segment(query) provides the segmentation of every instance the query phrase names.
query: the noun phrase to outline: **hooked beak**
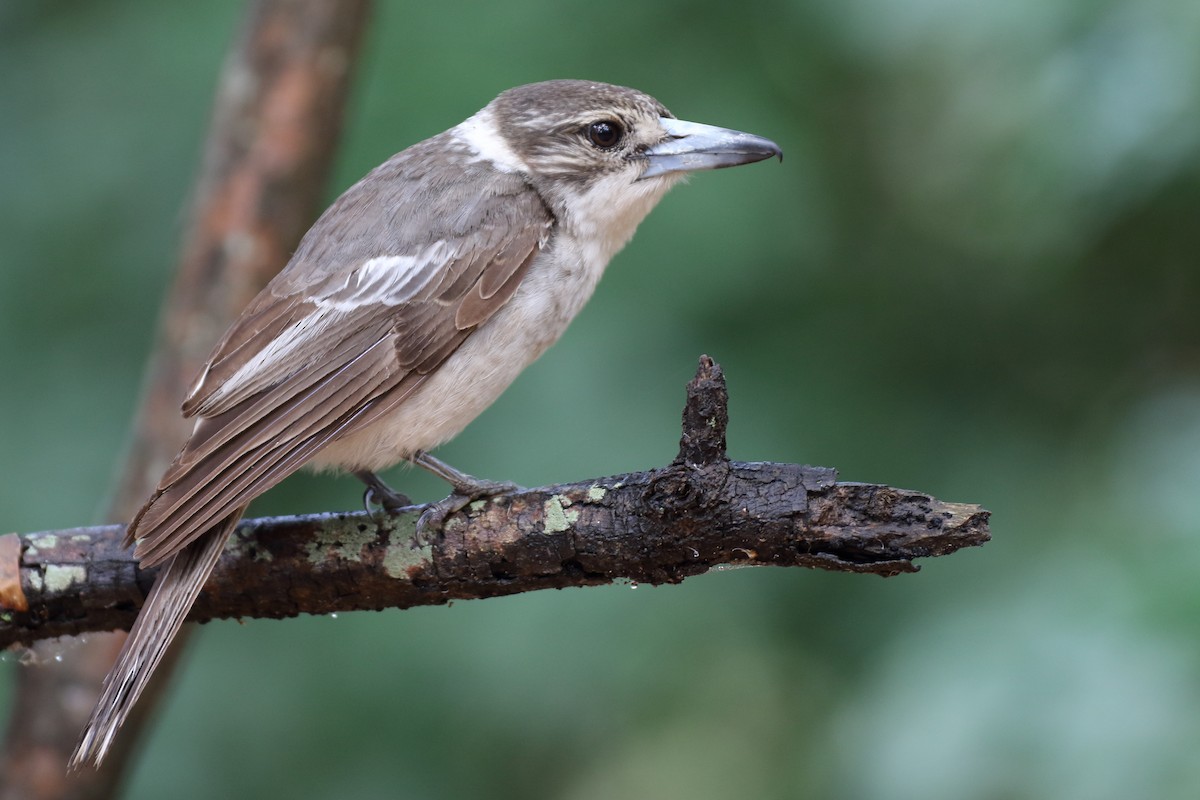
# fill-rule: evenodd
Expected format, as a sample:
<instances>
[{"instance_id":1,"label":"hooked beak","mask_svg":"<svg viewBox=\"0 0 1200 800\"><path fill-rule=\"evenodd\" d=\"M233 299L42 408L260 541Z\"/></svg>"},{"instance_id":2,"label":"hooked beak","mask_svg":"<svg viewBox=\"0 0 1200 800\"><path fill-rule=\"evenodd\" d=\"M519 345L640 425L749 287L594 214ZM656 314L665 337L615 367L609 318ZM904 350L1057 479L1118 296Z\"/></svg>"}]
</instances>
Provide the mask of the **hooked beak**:
<instances>
[{"instance_id":1,"label":"hooked beak","mask_svg":"<svg viewBox=\"0 0 1200 800\"><path fill-rule=\"evenodd\" d=\"M671 174L723 168L756 162L773 157L782 158L782 151L773 141L752 134L676 119L663 117L658 120L670 138L650 148L644 154L649 164L638 180Z\"/></svg>"}]
</instances>

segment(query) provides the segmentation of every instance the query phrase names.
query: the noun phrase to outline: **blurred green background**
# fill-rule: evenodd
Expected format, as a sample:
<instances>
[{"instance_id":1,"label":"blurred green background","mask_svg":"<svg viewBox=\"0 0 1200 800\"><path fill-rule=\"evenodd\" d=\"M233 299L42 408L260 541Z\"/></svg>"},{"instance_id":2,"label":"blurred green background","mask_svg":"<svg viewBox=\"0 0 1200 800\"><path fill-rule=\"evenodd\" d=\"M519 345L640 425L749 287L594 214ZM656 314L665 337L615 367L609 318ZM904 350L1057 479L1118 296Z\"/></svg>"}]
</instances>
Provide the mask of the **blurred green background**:
<instances>
[{"instance_id":1,"label":"blurred green background","mask_svg":"<svg viewBox=\"0 0 1200 800\"><path fill-rule=\"evenodd\" d=\"M893 579L762 568L719 572L677 586L573 590L409 611L207 626L197 637L129 784L129 796L300 798L1197 798L1200 790L1200 202L1200 5L1191 0L811 0L807 2L380 3L362 62L331 198L391 153L462 120L507 86L554 77L584 77L632 85L656 95L680 117L757 132L781 143L787 161L698 176L656 209L564 339L441 455L471 473L533 485L659 466L674 456L684 387L702 351L722 362L730 381L732 457L835 465L845 480L889 483L992 509L994 541ZM123 0L0 4L0 530L33 531L94 522L113 480L170 271L223 55L238 26L240 5ZM297 476L259 501L252 514L356 508L362 491L355 481ZM424 475L394 473L394 483L426 500L445 489ZM8 708L16 658L0 665L0 712Z\"/></svg>"}]
</instances>

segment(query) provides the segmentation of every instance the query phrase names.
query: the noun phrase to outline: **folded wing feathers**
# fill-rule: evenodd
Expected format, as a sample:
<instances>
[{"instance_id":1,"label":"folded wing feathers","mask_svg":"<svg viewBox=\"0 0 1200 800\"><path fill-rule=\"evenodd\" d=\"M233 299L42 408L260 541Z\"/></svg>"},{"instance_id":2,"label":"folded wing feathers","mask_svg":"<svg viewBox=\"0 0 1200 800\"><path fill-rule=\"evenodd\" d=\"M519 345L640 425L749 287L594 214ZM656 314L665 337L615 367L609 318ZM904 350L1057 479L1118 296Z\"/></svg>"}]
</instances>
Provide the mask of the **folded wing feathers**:
<instances>
[{"instance_id":1,"label":"folded wing feathers","mask_svg":"<svg viewBox=\"0 0 1200 800\"><path fill-rule=\"evenodd\" d=\"M190 417L198 414L208 416L219 413L222 408L214 402L214 395L228 384L230 379L252 355L261 352L287 330L312 313L314 305L298 297L276 298L265 291L228 332L216 348L199 381L186 398L182 407L184 416ZM222 406L226 408L233 403L227 402Z\"/></svg>"},{"instance_id":2,"label":"folded wing feathers","mask_svg":"<svg viewBox=\"0 0 1200 800\"><path fill-rule=\"evenodd\" d=\"M530 249L527 242L519 242L525 247L511 246L498 254L487 272L466 294L459 303L455 316L455 325L461 330L473 329L484 322L506 303L519 286L536 254L536 249Z\"/></svg>"}]
</instances>

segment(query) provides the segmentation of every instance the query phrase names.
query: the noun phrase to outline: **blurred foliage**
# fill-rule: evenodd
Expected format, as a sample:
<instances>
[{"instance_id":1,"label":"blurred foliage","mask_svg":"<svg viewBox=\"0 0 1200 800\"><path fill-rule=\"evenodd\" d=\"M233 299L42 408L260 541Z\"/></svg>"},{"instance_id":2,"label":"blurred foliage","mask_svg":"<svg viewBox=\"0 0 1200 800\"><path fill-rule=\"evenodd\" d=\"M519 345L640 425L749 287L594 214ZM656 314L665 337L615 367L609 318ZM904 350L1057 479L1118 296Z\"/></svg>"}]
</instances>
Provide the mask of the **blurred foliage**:
<instances>
[{"instance_id":1,"label":"blurred foliage","mask_svg":"<svg viewBox=\"0 0 1200 800\"><path fill-rule=\"evenodd\" d=\"M1192 798L1200 795L1200 531L1194 510L1200 478L1200 8L1193 0L983 0L594 3L523 0L503 4L381 3L362 69L333 195L392 152L460 121L507 86L553 77L587 77L637 86L659 97L681 117L758 132L782 143L787 161L697 177L653 213L565 338L442 455L471 472L530 485L645 468L671 459L685 384L701 351L719 358L730 379L733 457L836 465L844 478L908 486L994 510L994 542L895 579L751 569L712 574L677 587L567 591L417 611L209 626L197 640L130 784L130 797L280 797ZM120 457L200 150L216 76L241 11L234 3L69 2L0 4L0 506L4 531L49 529L93 522ZM355 507L361 490L353 481L299 475L260 501L255 514ZM423 475L395 473L397 484L431 500L444 489Z\"/></svg>"}]
</instances>

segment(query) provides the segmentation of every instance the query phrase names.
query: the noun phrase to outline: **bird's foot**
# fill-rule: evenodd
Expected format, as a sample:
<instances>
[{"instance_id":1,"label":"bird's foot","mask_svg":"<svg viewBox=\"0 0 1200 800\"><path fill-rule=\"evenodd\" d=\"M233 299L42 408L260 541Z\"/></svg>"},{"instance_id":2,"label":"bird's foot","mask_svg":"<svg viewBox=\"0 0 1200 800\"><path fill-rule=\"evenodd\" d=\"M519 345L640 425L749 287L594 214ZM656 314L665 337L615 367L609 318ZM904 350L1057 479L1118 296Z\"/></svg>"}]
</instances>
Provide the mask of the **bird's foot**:
<instances>
[{"instance_id":1,"label":"bird's foot","mask_svg":"<svg viewBox=\"0 0 1200 800\"><path fill-rule=\"evenodd\" d=\"M523 490L518 484L508 481L495 481L475 478L470 476L463 476L469 479L468 481L456 482L452 484L455 496L465 496L469 498L468 502Z\"/></svg>"},{"instance_id":2,"label":"bird's foot","mask_svg":"<svg viewBox=\"0 0 1200 800\"><path fill-rule=\"evenodd\" d=\"M417 451L408 460L412 463L425 469L451 485L455 494L469 497L471 500L483 498L514 491L518 491L522 488L515 483L504 481L493 481L477 478L461 471L424 451Z\"/></svg>"},{"instance_id":3,"label":"bird's foot","mask_svg":"<svg viewBox=\"0 0 1200 800\"><path fill-rule=\"evenodd\" d=\"M413 463L426 469L451 484L454 492L442 500L427 507L418 520L415 537L418 546L424 546L442 529L449 516L461 510L474 501L521 490L520 486L512 482L480 479L460 471L423 451L418 451L409 460Z\"/></svg>"},{"instance_id":4,"label":"bird's foot","mask_svg":"<svg viewBox=\"0 0 1200 800\"><path fill-rule=\"evenodd\" d=\"M422 547L432 543L432 541L443 528L448 517L464 508L473 501L469 495L453 493L442 500L431 504L426 508L417 521L414 538L414 542L417 547Z\"/></svg>"},{"instance_id":5,"label":"bird's foot","mask_svg":"<svg viewBox=\"0 0 1200 800\"><path fill-rule=\"evenodd\" d=\"M522 489L517 485L510 482L481 481L470 485L457 485L454 492L442 500L429 505L421 515L416 526L415 541L418 547L428 545L443 528L448 518L475 501Z\"/></svg>"}]
</instances>

